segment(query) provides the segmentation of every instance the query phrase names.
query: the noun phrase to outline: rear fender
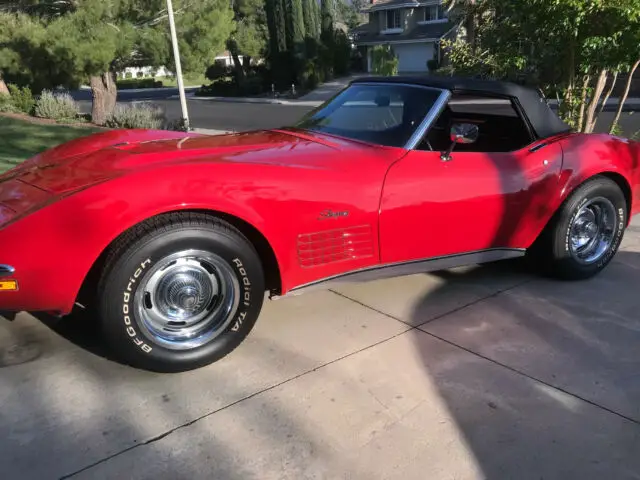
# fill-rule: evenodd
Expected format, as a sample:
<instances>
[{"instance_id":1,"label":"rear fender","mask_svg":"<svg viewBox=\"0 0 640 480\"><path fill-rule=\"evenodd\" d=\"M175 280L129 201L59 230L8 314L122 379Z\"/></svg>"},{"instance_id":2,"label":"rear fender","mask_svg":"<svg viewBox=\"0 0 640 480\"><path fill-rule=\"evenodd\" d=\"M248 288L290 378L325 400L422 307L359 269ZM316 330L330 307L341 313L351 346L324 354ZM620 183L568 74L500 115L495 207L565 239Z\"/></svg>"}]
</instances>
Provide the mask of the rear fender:
<instances>
[{"instance_id":1,"label":"rear fender","mask_svg":"<svg viewBox=\"0 0 640 480\"><path fill-rule=\"evenodd\" d=\"M629 140L602 134L575 134L562 140L564 160L559 182L558 196L555 200L556 211L574 190L592 177L599 175L607 176L618 184L626 197L630 214L629 219L638 212L640 191L638 187L640 182L638 164L639 160L636 147Z\"/></svg>"}]
</instances>

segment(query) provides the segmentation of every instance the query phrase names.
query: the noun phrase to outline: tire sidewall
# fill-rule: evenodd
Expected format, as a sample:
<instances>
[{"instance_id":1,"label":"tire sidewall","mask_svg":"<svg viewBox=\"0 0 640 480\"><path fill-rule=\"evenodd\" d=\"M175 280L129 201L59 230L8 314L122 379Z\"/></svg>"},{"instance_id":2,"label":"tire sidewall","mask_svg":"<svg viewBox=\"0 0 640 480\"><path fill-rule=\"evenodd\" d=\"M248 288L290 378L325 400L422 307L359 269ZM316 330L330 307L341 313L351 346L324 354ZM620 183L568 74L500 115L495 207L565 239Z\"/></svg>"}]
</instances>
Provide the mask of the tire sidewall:
<instances>
[{"instance_id":1,"label":"tire sidewall","mask_svg":"<svg viewBox=\"0 0 640 480\"><path fill-rule=\"evenodd\" d=\"M554 249L556 253L556 259L562 262L565 268L569 268L586 275L600 271L610 262L615 255L622 241L628 216L626 200L619 187L614 183L605 179L594 182L577 191L567 204L558 226L558 234L556 235ZM583 264L573 258L570 248L570 237L572 225L582 206L590 200L597 197L603 197L612 202L616 212L616 222L614 235L611 244L605 253L598 261L591 264Z\"/></svg>"},{"instance_id":2,"label":"tire sidewall","mask_svg":"<svg viewBox=\"0 0 640 480\"><path fill-rule=\"evenodd\" d=\"M135 244L114 264L103 285L101 308L105 334L112 344L126 359L151 370L178 371L195 368L211 363L221 358L237 347L253 328L262 307L264 296L264 276L259 258L250 244L240 237L205 228L189 227L177 229L144 239ZM156 263L171 254L183 250L205 250L216 254L230 265L240 286L238 306L233 318L223 332L209 342L190 350L171 350L153 341L139 325L140 319L134 304L135 295L141 281Z\"/></svg>"}]
</instances>

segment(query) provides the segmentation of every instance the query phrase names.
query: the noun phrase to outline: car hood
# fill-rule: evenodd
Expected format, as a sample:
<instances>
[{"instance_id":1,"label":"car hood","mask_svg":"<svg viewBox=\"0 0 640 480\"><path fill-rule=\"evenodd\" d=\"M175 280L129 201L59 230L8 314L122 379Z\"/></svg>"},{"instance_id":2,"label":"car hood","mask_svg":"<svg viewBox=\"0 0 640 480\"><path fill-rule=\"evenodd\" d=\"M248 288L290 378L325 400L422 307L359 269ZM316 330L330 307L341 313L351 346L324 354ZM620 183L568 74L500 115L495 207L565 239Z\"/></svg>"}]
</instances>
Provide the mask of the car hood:
<instances>
[{"instance_id":1,"label":"car hood","mask_svg":"<svg viewBox=\"0 0 640 480\"><path fill-rule=\"evenodd\" d=\"M337 165L336 156L326 154L332 149L355 148L350 142L294 130L273 130L211 136L181 132L134 130L121 131L110 131L92 135L69 142L49 150L27 161L21 166L0 177L0 194L3 190L1 182L18 181L52 194L64 194L137 170L179 163L220 162L264 163L303 168L324 168Z\"/></svg>"}]
</instances>

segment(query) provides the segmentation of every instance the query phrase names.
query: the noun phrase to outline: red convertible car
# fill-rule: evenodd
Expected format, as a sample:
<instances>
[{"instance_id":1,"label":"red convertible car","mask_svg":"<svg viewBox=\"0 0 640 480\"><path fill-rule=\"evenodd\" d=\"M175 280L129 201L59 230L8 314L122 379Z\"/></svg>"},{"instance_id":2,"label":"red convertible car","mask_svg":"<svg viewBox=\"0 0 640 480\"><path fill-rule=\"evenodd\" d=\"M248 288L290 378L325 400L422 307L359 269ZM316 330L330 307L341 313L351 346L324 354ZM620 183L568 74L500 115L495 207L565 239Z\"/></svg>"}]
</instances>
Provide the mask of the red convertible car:
<instances>
[{"instance_id":1,"label":"red convertible car","mask_svg":"<svg viewBox=\"0 0 640 480\"><path fill-rule=\"evenodd\" d=\"M610 135L573 133L554 113L537 91L508 83L449 78L375 77L358 79L292 127L217 136L148 130L106 131L63 144L42 153L0 177L0 309L7 311L44 311L68 315L77 303L94 309L108 343L123 361L140 368L166 372L187 370L216 361L238 346L256 323L265 295L283 296L338 282L396 276L530 255L546 272L568 279L585 279L602 270L616 253L629 220L639 209L640 144Z\"/></svg>"}]
</instances>

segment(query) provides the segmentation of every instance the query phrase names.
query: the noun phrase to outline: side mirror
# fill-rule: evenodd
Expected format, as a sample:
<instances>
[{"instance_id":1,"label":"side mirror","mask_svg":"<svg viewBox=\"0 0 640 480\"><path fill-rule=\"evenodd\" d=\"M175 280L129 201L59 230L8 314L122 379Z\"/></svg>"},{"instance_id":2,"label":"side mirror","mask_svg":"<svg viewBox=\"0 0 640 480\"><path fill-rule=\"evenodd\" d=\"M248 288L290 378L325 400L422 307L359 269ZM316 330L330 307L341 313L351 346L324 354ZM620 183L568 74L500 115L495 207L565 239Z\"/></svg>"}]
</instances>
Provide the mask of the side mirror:
<instances>
[{"instance_id":1,"label":"side mirror","mask_svg":"<svg viewBox=\"0 0 640 480\"><path fill-rule=\"evenodd\" d=\"M477 125L468 123L459 123L457 124L453 124L451 128L450 135L451 141L455 143L466 144L474 143L478 139L479 133L479 129Z\"/></svg>"},{"instance_id":2,"label":"side mirror","mask_svg":"<svg viewBox=\"0 0 640 480\"><path fill-rule=\"evenodd\" d=\"M441 158L443 161L447 161L451 160L451 154L456 144L470 144L477 141L479 134L479 129L477 125L469 123L457 123L452 125L450 133L451 145L447 151L441 154Z\"/></svg>"}]
</instances>

